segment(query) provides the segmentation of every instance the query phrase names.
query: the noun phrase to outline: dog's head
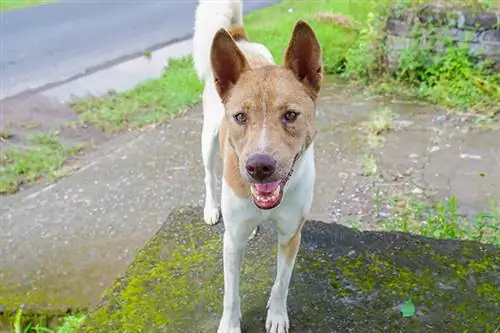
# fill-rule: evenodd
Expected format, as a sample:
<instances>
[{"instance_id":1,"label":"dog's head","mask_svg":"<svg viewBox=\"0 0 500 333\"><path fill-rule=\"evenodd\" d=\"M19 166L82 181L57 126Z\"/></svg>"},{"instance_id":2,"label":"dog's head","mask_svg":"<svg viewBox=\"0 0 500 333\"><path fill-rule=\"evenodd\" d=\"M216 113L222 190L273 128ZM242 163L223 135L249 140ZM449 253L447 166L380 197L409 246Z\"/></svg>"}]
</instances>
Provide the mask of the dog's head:
<instances>
[{"instance_id":1,"label":"dog's head","mask_svg":"<svg viewBox=\"0 0 500 333\"><path fill-rule=\"evenodd\" d=\"M270 209L279 205L282 199L284 186L293 171L294 163L311 144L315 133L315 102L321 86L323 74L320 45L314 32L306 22L298 21L295 27L284 57L283 66L268 66L251 69L246 58L227 31L220 29L214 38L211 53L211 61L217 90L225 107L228 143L237 156L240 172L244 181L249 183L254 203L261 209Z\"/></svg>"}]
</instances>

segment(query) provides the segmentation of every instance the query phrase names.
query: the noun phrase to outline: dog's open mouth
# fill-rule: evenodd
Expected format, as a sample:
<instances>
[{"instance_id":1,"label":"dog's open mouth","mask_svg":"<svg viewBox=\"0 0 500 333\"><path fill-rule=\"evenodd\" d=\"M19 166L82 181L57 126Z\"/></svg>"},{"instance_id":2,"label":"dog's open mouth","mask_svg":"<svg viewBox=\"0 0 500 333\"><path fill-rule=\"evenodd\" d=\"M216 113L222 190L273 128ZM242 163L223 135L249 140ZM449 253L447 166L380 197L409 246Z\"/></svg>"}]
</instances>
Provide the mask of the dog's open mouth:
<instances>
[{"instance_id":1,"label":"dog's open mouth","mask_svg":"<svg viewBox=\"0 0 500 333\"><path fill-rule=\"evenodd\" d=\"M251 192L254 204L261 209L271 209L279 205L281 201L283 196L283 192L284 182L280 181L273 182L262 184L251 184Z\"/></svg>"}]
</instances>

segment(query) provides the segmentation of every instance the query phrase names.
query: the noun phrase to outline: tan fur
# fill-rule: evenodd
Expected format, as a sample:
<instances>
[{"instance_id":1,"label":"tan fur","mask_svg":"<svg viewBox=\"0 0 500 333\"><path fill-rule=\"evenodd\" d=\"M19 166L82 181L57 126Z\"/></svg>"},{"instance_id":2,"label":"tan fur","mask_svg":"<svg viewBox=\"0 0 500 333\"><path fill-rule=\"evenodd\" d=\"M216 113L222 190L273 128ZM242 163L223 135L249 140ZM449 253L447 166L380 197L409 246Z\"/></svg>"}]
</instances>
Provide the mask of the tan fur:
<instances>
[{"instance_id":1,"label":"tan fur","mask_svg":"<svg viewBox=\"0 0 500 333\"><path fill-rule=\"evenodd\" d=\"M235 41L245 40L248 41L249 39L244 28L244 26L231 26L228 31L229 33Z\"/></svg>"},{"instance_id":2,"label":"tan fur","mask_svg":"<svg viewBox=\"0 0 500 333\"><path fill-rule=\"evenodd\" d=\"M250 125L246 128L234 123L231 119L227 120L228 140L233 143L234 150L241 160L245 160L252 154L261 150L259 146L262 129L266 128L268 144L265 152L274 156L278 162L277 174L280 179L284 179L291 169L295 156L305 149L304 142L305 138L313 135L314 110L314 103L310 97L307 89L297 81L289 70L274 66L268 66L243 73L238 84L238 88L231 93L230 101L225 105L229 114L233 114L242 110L246 111ZM301 110L300 120L285 127L282 121L282 116L288 110ZM311 138L305 141L310 142Z\"/></svg>"},{"instance_id":3,"label":"tan fur","mask_svg":"<svg viewBox=\"0 0 500 333\"><path fill-rule=\"evenodd\" d=\"M224 163L223 170L223 176L229 187L231 187L235 194L237 196L241 198L250 198L250 188L248 184L243 179L239 170L239 163L238 158L234 150L228 142L227 129L227 123L224 119L219 130L219 144L222 157Z\"/></svg>"},{"instance_id":4,"label":"tan fur","mask_svg":"<svg viewBox=\"0 0 500 333\"><path fill-rule=\"evenodd\" d=\"M290 262L294 260L298 253L300 247L301 239L301 235L302 229L305 223L305 219L303 219L294 235L286 244L280 245L285 253L285 257L288 262Z\"/></svg>"},{"instance_id":5,"label":"tan fur","mask_svg":"<svg viewBox=\"0 0 500 333\"><path fill-rule=\"evenodd\" d=\"M258 152L273 155L278 163L276 176L277 180L286 178L291 170L296 157L310 145L314 137L315 101L322 82L322 65L316 61L320 58L321 50L310 27L298 24L296 28L285 54L284 66L271 65L262 55L250 53L244 54L234 42L229 33L221 30L215 37L212 58L217 89L225 106L226 115L223 121L220 137L224 161L224 178L239 197L248 197L248 187L243 186L246 182L241 173L244 167L242 163L252 154ZM283 116L288 110L300 113L297 121L284 125ZM236 124L232 118L238 112L245 112L248 124L244 126ZM266 137L266 147L261 147L261 138L264 128Z\"/></svg>"},{"instance_id":6,"label":"tan fur","mask_svg":"<svg viewBox=\"0 0 500 333\"><path fill-rule=\"evenodd\" d=\"M250 195L250 188L248 183L242 178L239 166L239 160L233 146L229 144L228 129L229 124L226 116L222 121L219 133L219 141L220 151L223 152L222 157L224 164L223 176L227 183L233 190L236 195L241 198L248 198ZM248 65L251 69L255 69L261 67L270 65L270 62L265 57L258 53L248 52L245 54Z\"/></svg>"}]
</instances>

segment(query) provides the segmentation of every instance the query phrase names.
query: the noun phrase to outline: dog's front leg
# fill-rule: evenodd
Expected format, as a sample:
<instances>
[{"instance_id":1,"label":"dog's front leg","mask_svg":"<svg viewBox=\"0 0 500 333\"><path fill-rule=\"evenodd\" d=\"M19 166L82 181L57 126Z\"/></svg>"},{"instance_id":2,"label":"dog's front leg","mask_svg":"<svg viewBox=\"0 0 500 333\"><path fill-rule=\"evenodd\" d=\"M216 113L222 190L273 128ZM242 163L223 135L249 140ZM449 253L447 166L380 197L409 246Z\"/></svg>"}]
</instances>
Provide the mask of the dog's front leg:
<instances>
[{"instance_id":1,"label":"dog's front leg","mask_svg":"<svg viewBox=\"0 0 500 333\"><path fill-rule=\"evenodd\" d=\"M219 326L218 333L241 333L240 325L241 315L239 289L239 283L245 248L246 238L237 230L232 230L230 225L224 234L223 247L224 290L223 307L223 314Z\"/></svg>"},{"instance_id":2,"label":"dog's front leg","mask_svg":"<svg viewBox=\"0 0 500 333\"><path fill-rule=\"evenodd\" d=\"M271 333L286 333L289 329L289 320L287 310L287 302L288 290L297 254L300 246L301 238L301 232L304 221L301 221L294 233L288 234L282 234L278 233L278 247L277 274L275 282L272 288L270 297L268 303L268 309L266 323L266 332Z\"/></svg>"}]
</instances>

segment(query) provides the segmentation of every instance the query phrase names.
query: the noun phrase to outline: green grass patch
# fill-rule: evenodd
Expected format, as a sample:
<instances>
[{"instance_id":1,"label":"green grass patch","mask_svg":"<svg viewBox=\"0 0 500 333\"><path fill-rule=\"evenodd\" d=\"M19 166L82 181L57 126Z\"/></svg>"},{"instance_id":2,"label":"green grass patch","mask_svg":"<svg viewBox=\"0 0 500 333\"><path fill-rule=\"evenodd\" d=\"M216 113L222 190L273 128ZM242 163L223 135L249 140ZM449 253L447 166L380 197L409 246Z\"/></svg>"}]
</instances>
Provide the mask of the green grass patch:
<instances>
[{"instance_id":1,"label":"green grass patch","mask_svg":"<svg viewBox=\"0 0 500 333\"><path fill-rule=\"evenodd\" d=\"M19 9L31 6L39 5L52 2L55 0L1 0L0 3L0 11L5 11Z\"/></svg>"},{"instance_id":2,"label":"green grass patch","mask_svg":"<svg viewBox=\"0 0 500 333\"><path fill-rule=\"evenodd\" d=\"M94 98L77 102L74 106L75 110L80 113L82 121L92 124L108 133L112 133L132 128L139 128L144 126L163 122L181 113L189 106L199 101L202 88L202 83L196 78L191 59L187 57L177 60L173 60L161 78L149 81L131 90L121 94L112 94L102 98Z\"/></svg>"},{"instance_id":3,"label":"green grass patch","mask_svg":"<svg viewBox=\"0 0 500 333\"><path fill-rule=\"evenodd\" d=\"M47 134L39 134L34 136L30 139L26 148L15 147L3 149L0 153L0 194L7 194L16 192L22 184L31 183L42 177L46 177L50 179L57 179L64 175L64 170L61 169L68 157L79 151L83 147L79 146L68 146L61 143L55 136Z\"/></svg>"},{"instance_id":4,"label":"green grass patch","mask_svg":"<svg viewBox=\"0 0 500 333\"><path fill-rule=\"evenodd\" d=\"M23 316L23 310L19 309L16 313L11 323L9 333L76 333L78 328L80 327L85 319L85 315L80 313L67 315L58 319L56 323L49 324L45 318L41 316L34 320L30 320L27 316Z\"/></svg>"},{"instance_id":5,"label":"green grass patch","mask_svg":"<svg viewBox=\"0 0 500 333\"><path fill-rule=\"evenodd\" d=\"M423 236L441 239L472 240L485 243L489 243L500 248L500 202L492 202L489 210L475 214L472 218L466 216L459 211L456 198L453 197L448 200L440 202L434 205L408 200L395 200L389 204L393 207L390 217L382 221L382 226L384 230L393 232L397 231L415 233Z\"/></svg>"},{"instance_id":6,"label":"green grass patch","mask_svg":"<svg viewBox=\"0 0 500 333\"><path fill-rule=\"evenodd\" d=\"M316 32L322 46L324 66L327 73L335 73L341 67L347 52L356 40L359 32L359 22L364 22L369 12L376 8L377 1L346 1L321 0L317 1L283 1L278 4L250 14L245 19L249 38L263 44L268 47L278 63L282 63L284 51L289 42L294 25L300 19L306 20ZM336 14L333 18L328 20L328 14ZM319 16L323 13L325 18Z\"/></svg>"}]
</instances>

